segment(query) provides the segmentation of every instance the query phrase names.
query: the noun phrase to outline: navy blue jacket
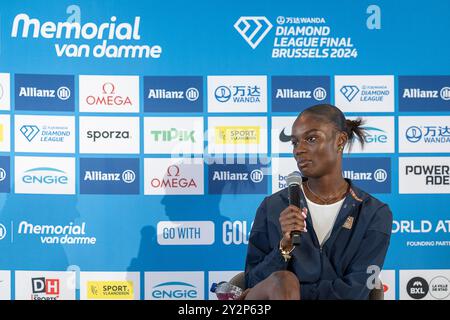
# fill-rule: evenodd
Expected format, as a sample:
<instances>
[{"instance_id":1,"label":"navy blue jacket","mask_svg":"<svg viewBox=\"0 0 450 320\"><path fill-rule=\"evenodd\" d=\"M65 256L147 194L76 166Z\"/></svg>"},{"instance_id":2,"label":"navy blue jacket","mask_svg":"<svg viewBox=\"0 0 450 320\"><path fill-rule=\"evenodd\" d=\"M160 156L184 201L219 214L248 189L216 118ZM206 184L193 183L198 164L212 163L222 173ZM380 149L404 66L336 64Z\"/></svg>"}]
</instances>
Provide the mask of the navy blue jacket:
<instances>
[{"instance_id":1,"label":"navy blue jacket","mask_svg":"<svg viewBox=\"0 0 450 320\"><path fill-rule=\"evenodd\" d=\"M350 180L346 179L350 184L351 191L346 197L334 224L330 237L320 247L309 213L306 218L308 233L302 233L300 245L293 250L292 257L289 262L285 262L279 250L279 243L282 237L279 219L280 213L289 205L287 188L265 198L259 207L250 233L245 270L245 278L247 287L252 287L276 271L289 270L296 274L300 282L300 291L301 299L309 300L314 299L368 299L370 290L366 284L368 278L373 275L373 271L368 273L368 267L374 265L382 268L389 244L392 227L392 213L387 205L353 185ZM304 195L300 189L300 207L308 207Z\"/></svg>"}]
</instances>

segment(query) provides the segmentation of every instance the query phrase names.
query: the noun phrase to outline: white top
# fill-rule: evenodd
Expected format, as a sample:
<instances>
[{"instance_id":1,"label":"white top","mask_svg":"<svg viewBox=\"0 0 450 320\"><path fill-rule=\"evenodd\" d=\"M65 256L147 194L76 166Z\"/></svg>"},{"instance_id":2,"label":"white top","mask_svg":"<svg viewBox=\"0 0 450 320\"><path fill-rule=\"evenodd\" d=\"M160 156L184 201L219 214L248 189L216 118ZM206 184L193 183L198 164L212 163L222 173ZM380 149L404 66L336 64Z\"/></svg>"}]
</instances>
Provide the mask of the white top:
<instances>
[{"instance_id":1,"label":"white top","mask_svg":"<svg viewBox=\"0 0 450 320\"><path fill-rule=\"evenodd\" d=\"M308 214L310 215L313 223L313 227L319 241L320 247L328 239L330 235L334 225L336 219L342 205L345 199L345 197L341 200L335 203L327 205L321 205L313 202L307 198L302 185L302 190L305 196L309 210Z\"/></svg>"}]
</instances>

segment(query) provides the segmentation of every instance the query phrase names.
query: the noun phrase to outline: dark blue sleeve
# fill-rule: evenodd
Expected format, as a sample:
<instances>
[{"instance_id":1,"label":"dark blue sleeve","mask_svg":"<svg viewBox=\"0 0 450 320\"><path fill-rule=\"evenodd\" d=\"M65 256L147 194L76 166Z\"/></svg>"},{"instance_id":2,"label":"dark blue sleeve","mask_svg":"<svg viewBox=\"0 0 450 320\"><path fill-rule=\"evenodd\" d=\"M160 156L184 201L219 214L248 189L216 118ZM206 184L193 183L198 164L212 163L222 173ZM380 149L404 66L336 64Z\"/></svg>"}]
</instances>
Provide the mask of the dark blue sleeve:
<instances>
[{"instance_id":1,"label":"dark blue sleeve","mask_svg":"<svg viewBox=\"0 0 450 320\"><path fill-rule=\"evenodd\" d=\"M370 291L367 282L372 274L368 270L368 266L377 266L381 271L389 244L392 227L392 214L387 205L384 205L377 210L356 254L350 263L344 276L333 280L322 280L316 283L310 284L301 284L301 298L309 300L342 299L346 299L350 300L355 299L359 300L368 298Z\"/></svg>"},{"instance_id":2,"label":"dark blue sleeve","mask_svg":"<svg viewBox=\"0 0 450 320\"><path fill-rule=\"evenodd\" d=\"M266 197L257 210L256 216L250 234L245 269L245 279L247 288L253 287L258 283L270 276L274 271L286 270L287 264L279 251L278 244L275 246L271 244L268 234L267 215L267 199Z\"/></svg>"}]
</instances>

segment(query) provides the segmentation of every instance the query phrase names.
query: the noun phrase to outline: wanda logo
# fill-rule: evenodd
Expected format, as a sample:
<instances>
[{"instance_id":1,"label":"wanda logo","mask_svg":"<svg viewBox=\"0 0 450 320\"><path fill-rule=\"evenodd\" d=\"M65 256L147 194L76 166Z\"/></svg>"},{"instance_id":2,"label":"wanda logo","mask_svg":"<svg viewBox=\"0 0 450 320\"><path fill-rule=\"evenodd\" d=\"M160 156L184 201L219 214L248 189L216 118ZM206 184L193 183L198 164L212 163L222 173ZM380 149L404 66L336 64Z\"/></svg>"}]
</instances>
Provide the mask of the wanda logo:
<instances>
[{"instance_id":1,"label":"wanda logo","mask_svg":"<svg viewBox=\"0 0 450 320\"><path fill-rule=\"evenodd\" d=\"M172 165L167 168L165 176L161 179L157 178L153 178L150 183L153 188L162 189L176 189L193 188L197 188L197 184L193 178L184 177L181 173L180 167L176 165Z\"/></svg>"},{"instance_id":2,"label":"wanda logo","mask_svg":"<svg viewBox=\"0 0 450 320\"><path fill-rule=\"evenodd\" d=\"M116 94L116 86L111 82L105 82L102 86L102 94L97 96L98 95L91 95L86 97L86 104L93 106L110 106L114 107L119 106L133 106L130 96L123 96L119 94Z\"/></svg>"}]
</instances>

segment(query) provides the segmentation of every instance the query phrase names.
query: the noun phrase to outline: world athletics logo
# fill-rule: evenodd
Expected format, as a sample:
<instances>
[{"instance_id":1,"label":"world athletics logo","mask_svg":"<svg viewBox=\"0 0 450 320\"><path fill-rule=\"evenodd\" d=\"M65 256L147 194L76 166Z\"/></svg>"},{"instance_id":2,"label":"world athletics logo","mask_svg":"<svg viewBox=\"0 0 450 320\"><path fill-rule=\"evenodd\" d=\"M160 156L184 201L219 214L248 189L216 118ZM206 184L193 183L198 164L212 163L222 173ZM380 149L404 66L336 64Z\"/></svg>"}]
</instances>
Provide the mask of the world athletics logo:
<instances>
[{"instance_id":1,"label":"world athletics logo","mask_svg":"<svg viewBox=\"0 0 450 320\"><path fill-rule=\"evenodd\" d=\"M267 18L262 16L256 17L251 17L248 16L244 17L240 17L234 25L234 27L252 48L255 49L264 38L271 29L272 25Z\"/></svg>"}]
</instances>

